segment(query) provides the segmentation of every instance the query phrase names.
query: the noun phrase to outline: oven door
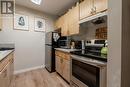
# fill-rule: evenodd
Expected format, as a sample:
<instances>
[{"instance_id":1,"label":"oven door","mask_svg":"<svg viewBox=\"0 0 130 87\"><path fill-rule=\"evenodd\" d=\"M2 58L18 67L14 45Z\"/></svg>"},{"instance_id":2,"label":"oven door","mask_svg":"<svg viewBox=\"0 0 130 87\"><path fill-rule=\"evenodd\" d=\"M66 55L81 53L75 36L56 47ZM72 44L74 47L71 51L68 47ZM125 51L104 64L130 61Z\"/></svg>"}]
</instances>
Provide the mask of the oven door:
<instances>
[{"instance_id":1,"label":"oven door","mask_svg":"<svg viewBox=\"0 0 130 87\"><path fill-rule=\"evenodd\" d=\"M72 66L71 70L72 68L71 72L72 76L71 77L72 82L76 84L80 87L100 87L99 80L100 82L99 76L100 78L100 68L89 64L83 62L75 59L72 59L71 61L72 63L71 68Z\"/></svg>"}]
</instances>

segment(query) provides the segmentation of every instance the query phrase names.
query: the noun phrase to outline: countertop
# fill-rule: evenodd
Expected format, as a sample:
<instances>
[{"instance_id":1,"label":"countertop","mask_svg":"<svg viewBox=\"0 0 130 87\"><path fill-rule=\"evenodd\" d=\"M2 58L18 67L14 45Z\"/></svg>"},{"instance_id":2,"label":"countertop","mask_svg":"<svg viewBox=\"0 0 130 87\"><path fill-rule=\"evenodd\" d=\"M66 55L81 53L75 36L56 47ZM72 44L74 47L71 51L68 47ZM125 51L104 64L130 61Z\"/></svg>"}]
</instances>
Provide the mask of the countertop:
<instances>
[{"instance_id":1,"label":"countertop","mask_svg":"<svg viewBox=\"0 0 130 87\"><path fill-rule=\"evenodd\" d=\"M0 51L0 61L1 61L7 56L15 50L6 50L4 51Z\"/></svg>"},{"instance_id":2,"label":"countertop","mask_svg":"<svg viewBox=\"0 0 130 87\"><path fill-rule=\"evenodd\" d=\"M54 48L57 50L69 53L73 51L78 51L78 49L70 49L58 48Z\"/></svg>"}]
</instances>

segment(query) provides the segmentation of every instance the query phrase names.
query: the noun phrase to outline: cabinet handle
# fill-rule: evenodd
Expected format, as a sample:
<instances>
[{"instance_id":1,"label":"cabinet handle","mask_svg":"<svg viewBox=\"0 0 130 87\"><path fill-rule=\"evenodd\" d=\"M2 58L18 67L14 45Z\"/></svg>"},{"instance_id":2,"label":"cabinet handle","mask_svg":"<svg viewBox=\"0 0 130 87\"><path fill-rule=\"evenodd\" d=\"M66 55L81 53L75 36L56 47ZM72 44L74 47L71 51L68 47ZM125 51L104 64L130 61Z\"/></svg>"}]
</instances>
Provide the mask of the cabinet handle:
<instances>
[{"instance_id":1,"label":"cabinet handle","mask_svg":"<svg viewBox=\"0 0 130 87\"><path fill-rule=\"evenodd\" d=\"M92 7L91 9L91 13L92 15L94 11Z\"/></svg>"},{"instance_id":2,"label":"cabinet handle","mask_svg":"<svg viewBox=\"0 0 130 87\"><path fill-rule=\"evenodd\" d=\"M96 13L97 9L98 8L94 7L94 13Z\"/></svg>"},{"instance_id":3,"label":"cabinet handle","mask_svg":"<svg viewBox=\"0 0 130 87\"><path fill-rule=\"evenodd\" d=\"M91 12L92 16L94 14L96 14L96 7L92 7L94 8L91 8Z\"/></svg>"}]
</instances>

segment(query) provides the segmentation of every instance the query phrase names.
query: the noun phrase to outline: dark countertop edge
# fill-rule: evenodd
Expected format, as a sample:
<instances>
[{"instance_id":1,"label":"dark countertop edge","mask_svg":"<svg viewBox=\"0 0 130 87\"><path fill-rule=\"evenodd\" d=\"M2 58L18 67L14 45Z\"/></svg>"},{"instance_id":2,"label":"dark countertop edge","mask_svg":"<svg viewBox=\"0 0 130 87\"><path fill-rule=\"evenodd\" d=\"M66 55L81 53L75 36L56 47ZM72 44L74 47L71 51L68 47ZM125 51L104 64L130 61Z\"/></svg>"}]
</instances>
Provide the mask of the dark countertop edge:
<instances>
[{"instance_id":1,"label":"dark countertop edge","mask_svg":"<svg viewBox=\"0 0 130 87\"><path fill-rule=\"evenodd\" d=\"M75 55L84 57L97 60L101 61L106 62L107 62L107 57L106 59L104 58L94 56L86 55L74 54L73 52L69 52L73 55ZM98 58L99 59L97 59L97 58Z\"/></svg>"}]
</instances>

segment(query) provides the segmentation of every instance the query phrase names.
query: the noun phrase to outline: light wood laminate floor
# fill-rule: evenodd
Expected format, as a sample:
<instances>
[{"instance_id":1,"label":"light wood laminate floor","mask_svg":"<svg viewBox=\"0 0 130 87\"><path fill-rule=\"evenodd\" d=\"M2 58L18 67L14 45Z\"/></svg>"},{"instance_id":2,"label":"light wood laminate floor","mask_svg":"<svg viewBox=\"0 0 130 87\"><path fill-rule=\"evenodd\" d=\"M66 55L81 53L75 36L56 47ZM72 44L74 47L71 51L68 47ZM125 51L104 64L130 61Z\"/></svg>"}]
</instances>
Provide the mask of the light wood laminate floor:
<instances>
[{"instance_id":1,"label":"light wood laminate floor","mask_svg":"<svg viewBox=\"0 0 130 87\"><path fill-rule=\"evenodd\" d=\"M35 70L19 74L15 75L13 81L12 79L11 86L9 87L71 87L58 75L56 74L58 73L50 73L45 69L39 69Z\"/></svg>"}]
</instances>

